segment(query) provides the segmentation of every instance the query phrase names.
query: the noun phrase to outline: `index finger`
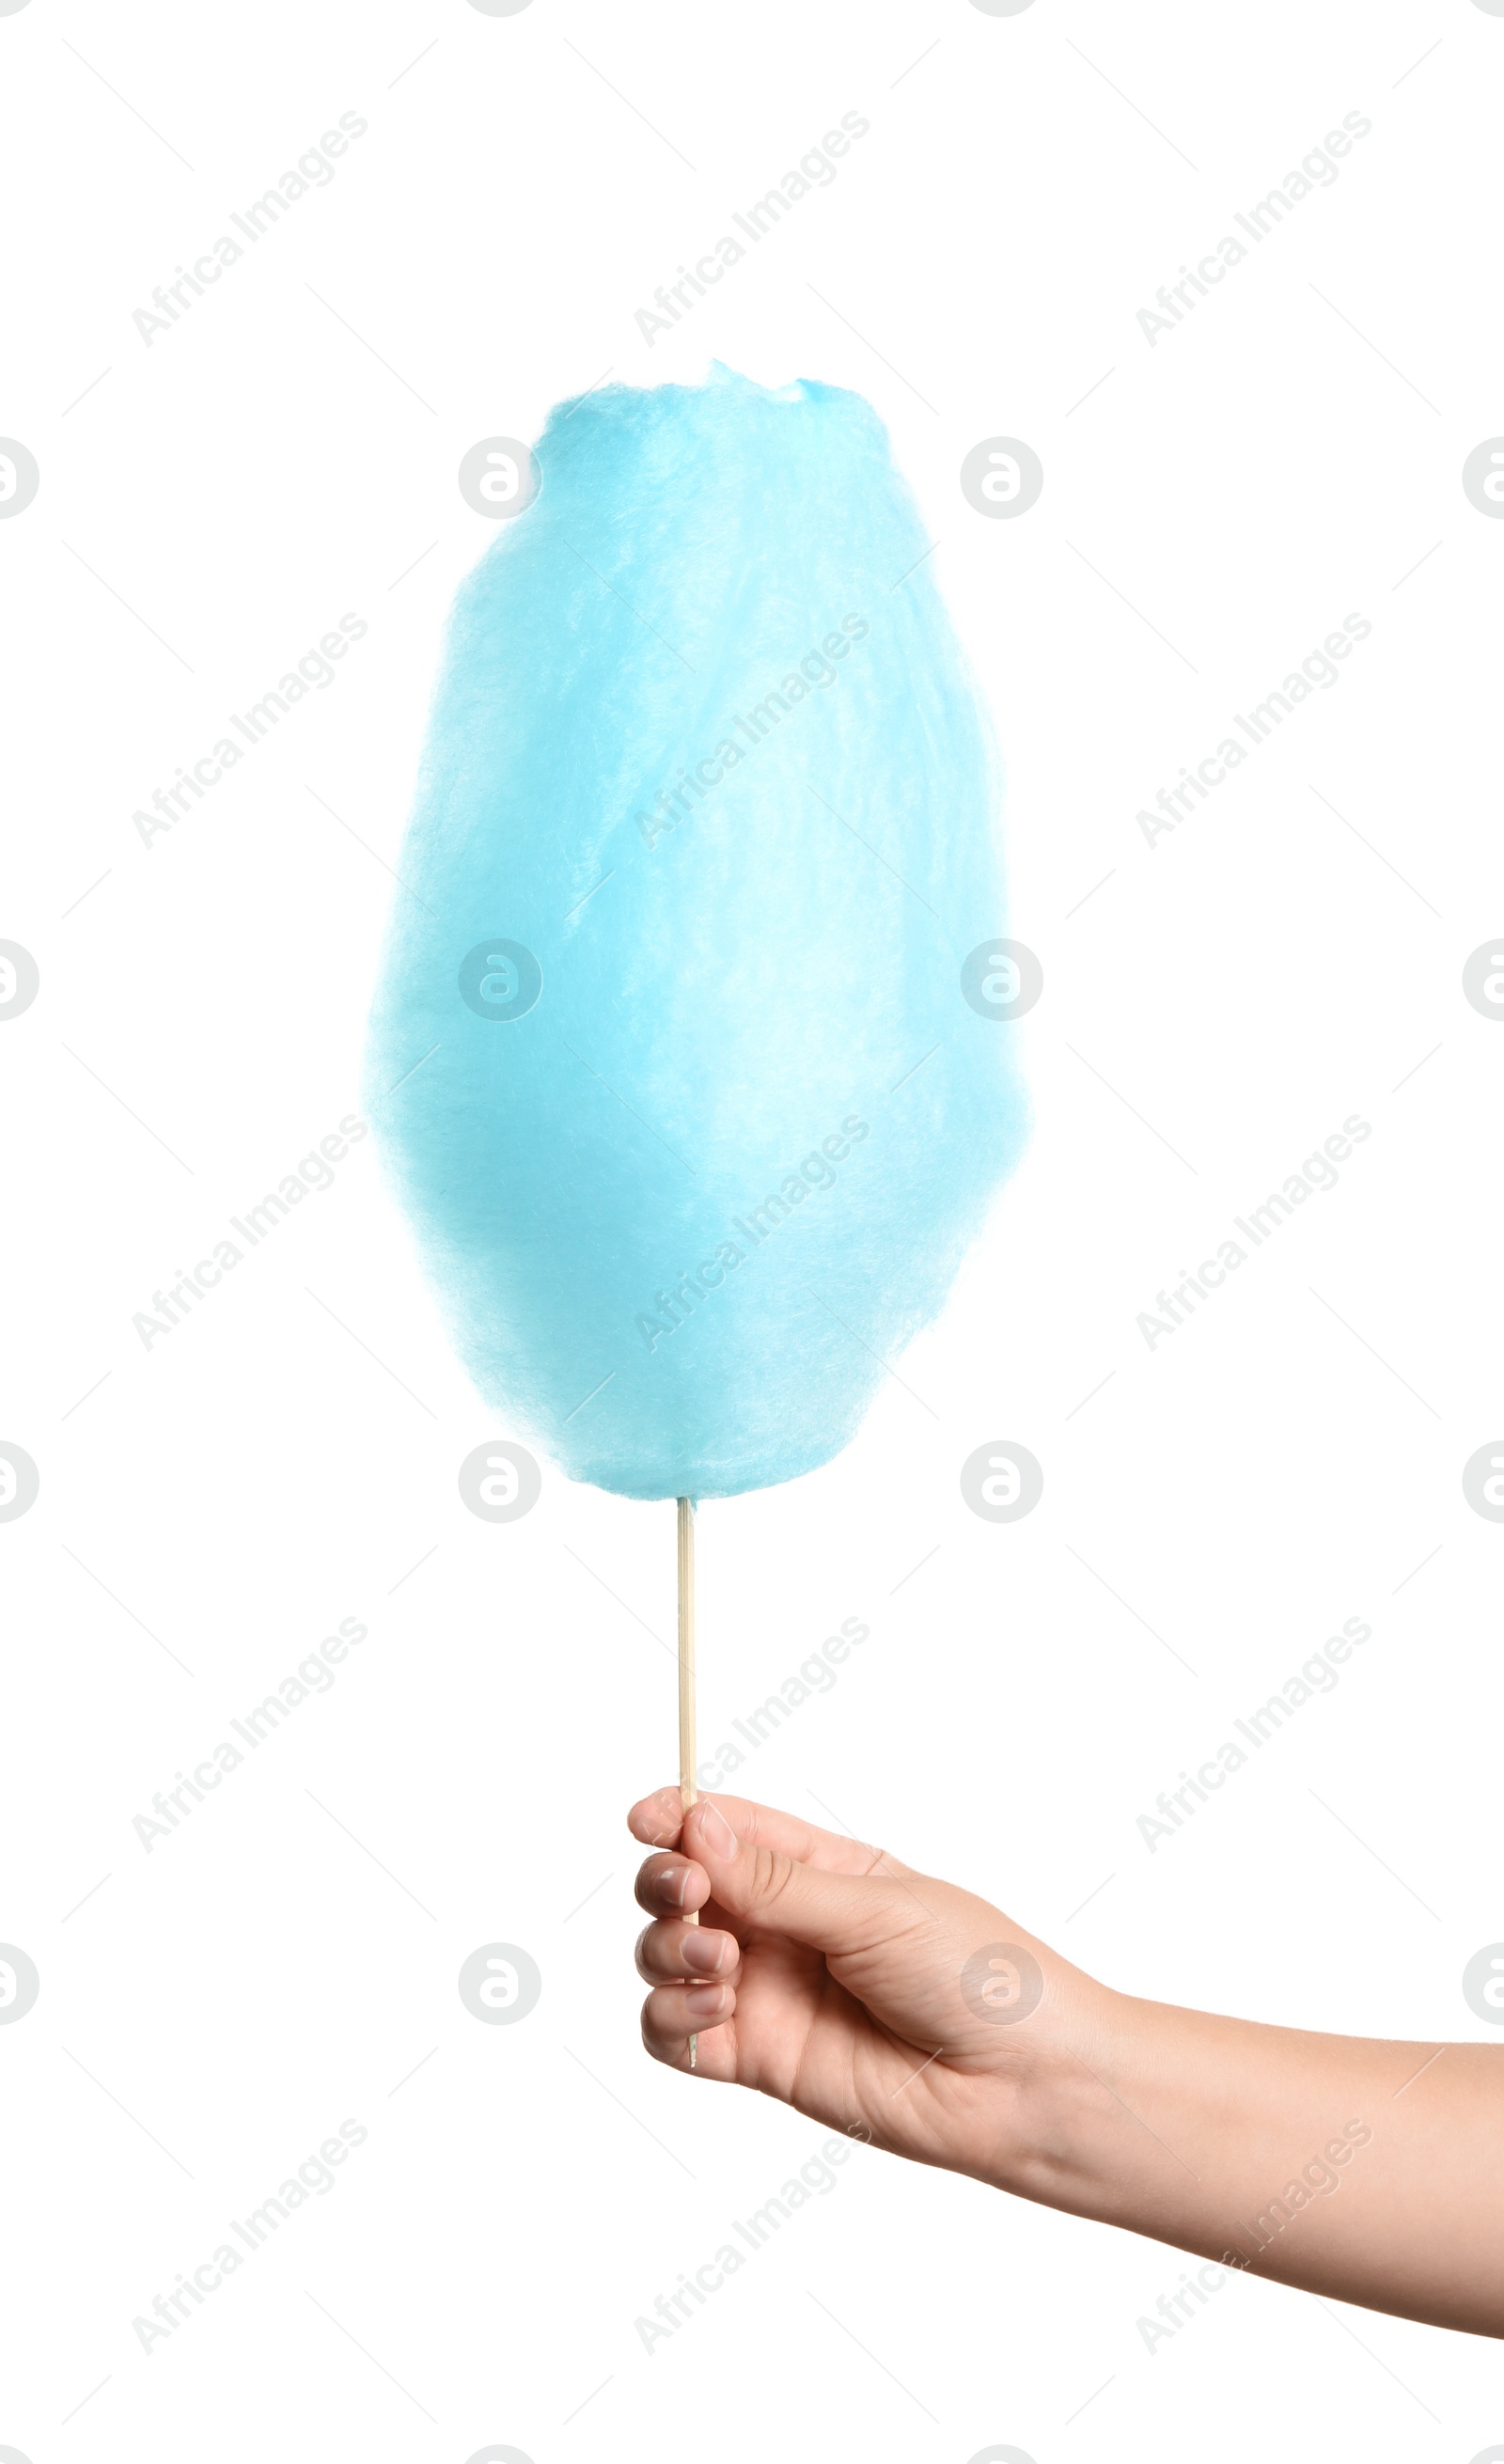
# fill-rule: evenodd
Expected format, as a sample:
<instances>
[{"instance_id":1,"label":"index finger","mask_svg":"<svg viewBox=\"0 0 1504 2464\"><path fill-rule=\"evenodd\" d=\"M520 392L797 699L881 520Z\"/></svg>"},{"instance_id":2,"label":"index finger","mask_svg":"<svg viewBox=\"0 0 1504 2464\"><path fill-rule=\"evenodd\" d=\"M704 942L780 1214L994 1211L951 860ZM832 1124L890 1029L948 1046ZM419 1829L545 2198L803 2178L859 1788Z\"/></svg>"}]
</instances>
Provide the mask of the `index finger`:
<instances>
[{"instance_id":1,"label":"index finger","mask_svg":"<svg viewBox=\"0 0 1504 2464\"><path fill-rule=\"evenodd\" d=\"M888 1873L904 1874L910 1870L882 1849L811 1824L791 1814L749 1800L717 1793L697 1800L717 1807L741 1840L768 1847L820 1871L863 1876L881 1867ZM680 1788L671 1786L660 1789L634 1806L627 1816L629 1829L640 1841L665 1850L679 1845L684 1816Z\"/></svg>"}]
</instances>

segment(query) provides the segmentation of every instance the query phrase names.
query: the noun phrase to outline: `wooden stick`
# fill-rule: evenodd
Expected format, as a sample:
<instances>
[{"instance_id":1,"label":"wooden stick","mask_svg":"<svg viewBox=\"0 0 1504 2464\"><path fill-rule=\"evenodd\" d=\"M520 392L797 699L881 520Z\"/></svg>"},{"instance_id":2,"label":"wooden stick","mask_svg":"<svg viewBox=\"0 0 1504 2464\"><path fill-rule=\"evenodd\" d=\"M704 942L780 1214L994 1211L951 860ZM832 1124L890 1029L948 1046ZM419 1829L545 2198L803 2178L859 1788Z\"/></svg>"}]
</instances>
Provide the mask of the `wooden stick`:
<instances>
[{"instance_id":1,"label":"wooden stick","mask_svg":"<svg viewBox=\"0 0 1504 2464\"><path fill-rule=\"evenodd\" d=\"M697 1800L696 1763L694 1573L694 1507L691 1499L681 1496L677 1501L679 1763L682 1808L686 1815ZM689 2038L689 2068L697 2067L698 2035ZM698 1925L698 1911L686 1911L685 1923Z\"/></svg>"}]
</instances>

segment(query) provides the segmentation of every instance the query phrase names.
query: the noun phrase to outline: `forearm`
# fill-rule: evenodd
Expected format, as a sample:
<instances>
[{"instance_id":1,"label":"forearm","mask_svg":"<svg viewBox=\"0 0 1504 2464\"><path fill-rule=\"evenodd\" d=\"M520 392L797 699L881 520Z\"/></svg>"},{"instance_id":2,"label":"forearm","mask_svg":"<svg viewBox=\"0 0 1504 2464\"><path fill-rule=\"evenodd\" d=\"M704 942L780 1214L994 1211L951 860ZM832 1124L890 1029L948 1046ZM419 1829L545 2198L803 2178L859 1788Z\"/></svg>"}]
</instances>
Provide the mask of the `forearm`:
<instances>
[{"instance_id":1,"label":"forearm","mask_svg":"<svg viewBox=\"0 0 1504 2464\"><path fill-rule=\"evenodd\" d=\"M1018 2074L997 2160L971 2168L1018 2194L1149 2234L1173 2245L1301 2287L1436 2323L1504 2337L1504 2048L1343 2039L1222 2018L1093 1990L1040 2044L1038 2057Z\"/></svg>"}]
</instances>

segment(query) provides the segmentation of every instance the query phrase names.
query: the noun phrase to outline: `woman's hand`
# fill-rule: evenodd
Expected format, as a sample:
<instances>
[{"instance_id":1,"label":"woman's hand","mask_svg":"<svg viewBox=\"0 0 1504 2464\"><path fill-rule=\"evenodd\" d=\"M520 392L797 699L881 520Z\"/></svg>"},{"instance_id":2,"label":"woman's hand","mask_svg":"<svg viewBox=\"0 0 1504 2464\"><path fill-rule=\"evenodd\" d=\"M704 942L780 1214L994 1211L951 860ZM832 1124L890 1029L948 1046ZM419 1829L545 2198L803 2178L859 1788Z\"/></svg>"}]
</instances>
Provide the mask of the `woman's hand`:
<instances>
[{"instance_id":1,"label":"woman's hand","mask_svg":"<svg viewBox=\"0 0 1504 2464\"><path fill-rule=\"evenodd\" d=\"M657 2060L685 2071L697 2034L699 2076L761 2090L833 2128L1047 2204L1129 2228L1216 2262L1442 2325L1504 2336L1504 2046L1350 2039L1225 2018L1134 1998L1097 1985L985 1900L905 1866L895 1858L764 1807L718 1794L683 1815L678 1790L663 1789L632 1809L632 1833L654 1850L640 1873L637 1897L651 1918L638 1944L638 1967L652 1987L643 2009L643 2042Z\"/></svg>"},{"instance_id":2,"label":"woman's hand","mask_svg":"<svg viewBox=\"0 0 1504 2464\"><path fill-rule=\"evenodd\" d=\"M628 1820L635 1837L663 1850L643 1864L636 1896L653 1920L638 1942L638 1969L654 1986L643 2012L643 2042L656 2059L687 2071L689 2036L698 2035L697 2072L708 2078L759 2089L829 2125L917 2160L1000 2182L1031 2143L1053 2087L1062 2029L1090 2041L1101 2030L1095 2007L1112 1999L984 1900L906 1867L895 1858L756 1804L725 1796L700 1800L684 1821L678 1789L665 1789L634 1807Z\"/></svg>"}]
</instances>

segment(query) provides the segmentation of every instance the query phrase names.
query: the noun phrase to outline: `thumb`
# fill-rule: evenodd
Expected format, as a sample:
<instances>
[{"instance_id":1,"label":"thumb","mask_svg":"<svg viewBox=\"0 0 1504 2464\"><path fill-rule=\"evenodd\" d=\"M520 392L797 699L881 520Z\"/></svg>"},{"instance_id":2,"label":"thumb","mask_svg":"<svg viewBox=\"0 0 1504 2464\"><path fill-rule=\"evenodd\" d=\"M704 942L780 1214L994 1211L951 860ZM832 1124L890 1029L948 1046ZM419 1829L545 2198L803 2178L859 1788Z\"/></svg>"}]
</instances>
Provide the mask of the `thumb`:
<instances>
[{"instance_id":1,"label":"thumb","mask_svg":"<svg viewBox=\"0 0 1504 2464\"><path fill-rule=\"evenodd\" d=\"M870 1948L916 1926L926 1913L911 1892L890 1875L835 1873L796 1859L784 1852L739 1837L719 1807L703 1799L687 1815L681 1841L682 1852L703 1865L709 1876L713 1899L731 1916L827 1954L849 1954Z\"/></svg>"}]
</instances>

